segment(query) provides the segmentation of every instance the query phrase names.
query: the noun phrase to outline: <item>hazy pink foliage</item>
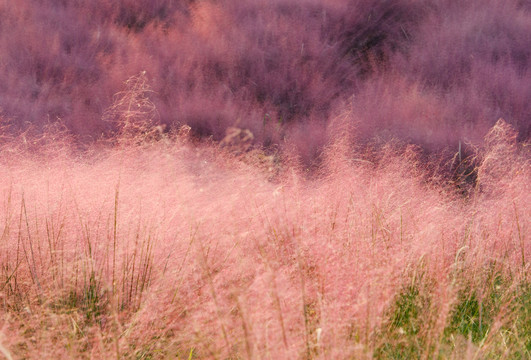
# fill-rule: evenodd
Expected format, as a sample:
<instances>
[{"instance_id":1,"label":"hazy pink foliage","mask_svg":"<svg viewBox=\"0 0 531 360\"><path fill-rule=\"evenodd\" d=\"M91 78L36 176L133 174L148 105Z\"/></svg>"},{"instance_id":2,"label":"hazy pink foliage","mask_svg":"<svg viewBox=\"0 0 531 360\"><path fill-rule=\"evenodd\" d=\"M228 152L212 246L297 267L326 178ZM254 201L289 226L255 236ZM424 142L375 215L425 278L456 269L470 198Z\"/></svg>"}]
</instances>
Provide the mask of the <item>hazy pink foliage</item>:
<instances>
[{"instance_id":1,"label":"hazy pink foliage","mask_svg":"<svg viewBox=\"0 0 531 360\"><path fill-rule=\"evenodd\" d=\"M1 4L0 46L4 59L0 65L0 107L15 129L31 127L38 133L47 122L61 121L82 139L96 139L114 127L101 119L116 93L123 90L123 82L144 70L154 92L151 97L159 112L161 122L173 129L188 123L196 135L222 140L228 127L248 128L253 134L257 144L297 147L304 158L315 159L315 148L321 149L326 142L322 135L299 140L297 133L303 131L318 133L349 103L365 111L356 132L366 139L384 136L416 143L431 150L468 141L480 141L500 116L517 128L521 140L529 137L531 110L528 99L531 95L529 64L531 60L530 17L529 7L522 1L478 0L463 2L423 0L406 1L340 0L262 1L258 0L226 1L90 1L19 0L16 5Z\"/></svg>"}]
</instances>

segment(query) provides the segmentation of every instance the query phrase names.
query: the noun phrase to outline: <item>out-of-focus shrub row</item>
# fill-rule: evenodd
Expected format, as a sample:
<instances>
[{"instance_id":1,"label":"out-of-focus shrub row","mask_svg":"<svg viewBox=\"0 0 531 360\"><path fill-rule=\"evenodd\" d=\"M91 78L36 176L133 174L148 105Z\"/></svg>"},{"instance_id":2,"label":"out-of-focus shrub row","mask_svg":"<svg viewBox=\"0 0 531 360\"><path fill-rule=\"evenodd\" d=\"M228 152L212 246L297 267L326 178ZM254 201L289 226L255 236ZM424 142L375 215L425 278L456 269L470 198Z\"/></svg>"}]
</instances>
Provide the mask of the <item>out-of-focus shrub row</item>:
<instances>
[{"instance_id":1,"label":"out-of-focus shrub row","mask_svg":"<svg viewBox=\"0 0 531 360\"><path fill-rule=\"evenodd\" d=\"M463 2L447 0L336 0L332 1L306 0L219 0L94 1L21 0L0 3L0 101L5 125L15 131L31 129L38 134L48 123L60 121L83 141L111 135L118 126L103 115L113 104L115 94L124 90L124 82L144 70L152 91L148 96L158 111L152 122L167 125L167 129L189 125L196 136L224 139L228 127L246 129L252 133L255 144L293 146L310 160L335 133L329 130L337 117L346 118L358 139L398 139L419 144L431 150L479 140L501 116L519 131L521 141L531 134L531 15L529 2L512 0L474 0Z\"/></svg>"}]
</instances>

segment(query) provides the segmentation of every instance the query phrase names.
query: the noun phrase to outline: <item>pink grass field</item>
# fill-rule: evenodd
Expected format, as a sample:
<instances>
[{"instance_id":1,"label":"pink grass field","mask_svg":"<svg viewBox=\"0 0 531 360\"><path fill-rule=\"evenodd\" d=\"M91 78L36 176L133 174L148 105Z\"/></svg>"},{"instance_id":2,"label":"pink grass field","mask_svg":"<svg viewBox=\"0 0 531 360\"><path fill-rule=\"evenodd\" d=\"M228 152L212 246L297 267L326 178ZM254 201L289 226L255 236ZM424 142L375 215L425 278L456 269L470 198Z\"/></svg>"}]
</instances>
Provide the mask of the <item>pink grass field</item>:
<instances>
[{"instance_id":1,"label":"pink grass field","mask_svg":"<svg viewBox=\"0 0 531 360\"><path fill-rule=\"evenodd\" d=\"M420 331L427 340L421 354L441 352L443 332L460 289L472 286L480 297L490 271L498 271L516 283L527 280L531 247L528 237L531 203L529 160L521 152L508 125L500 122L491 132L479 163L477 189L466 198L427 178L414 150L385 149L377 165L361 160L342 140L327 148L325 164L311 180L288 160L271 182L271 166L259 161L260 153L249 155L245 162L220 154L214 145L194 146L183 137L153 143L99 149L80 158L53 143L36 155L3 148L1 165L2 231L1 247L2 347L14 357L69 358L152 358L214 358L370 358L385 340L377 336L397 293L415 281L430 289L430 307ZM496 329L514 320L501 309L484 344L464 346L476 358L496 340ZM460 359L459 347L449 353Z\"/></svg>"},{"instance_id":2,"label":"pink grass field","mask_svg":"<svg viewBox=\"0 0 531 360\"><path fill-rule=\"evenodd\" d=\"M531 358L531 101L531 3L526 0L238 0L91 0L17 0L0 2L0 358L19 359L525 359Z\"/></svg>"}]
</instances>

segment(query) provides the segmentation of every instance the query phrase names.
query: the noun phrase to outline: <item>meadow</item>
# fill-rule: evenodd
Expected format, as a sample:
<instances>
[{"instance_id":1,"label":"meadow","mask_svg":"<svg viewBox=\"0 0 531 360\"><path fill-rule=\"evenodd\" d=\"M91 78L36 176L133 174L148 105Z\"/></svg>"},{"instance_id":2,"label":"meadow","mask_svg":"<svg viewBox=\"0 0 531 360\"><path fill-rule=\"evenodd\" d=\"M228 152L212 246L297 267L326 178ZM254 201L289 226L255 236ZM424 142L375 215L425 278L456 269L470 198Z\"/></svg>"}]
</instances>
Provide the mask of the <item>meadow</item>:
<instances>
[{"instance_id":1,"label":"meadow","mask_svg":"<svg viewBox=\"0 0 531 360\"><path fill-rule=\"evenodd\" d=\"M91 0L20 0L0 3L0 355L8 359L476 359L526 359L531 357L531 240L531 3L526 0L239 0Z\"/></svg>"}]
</instances>

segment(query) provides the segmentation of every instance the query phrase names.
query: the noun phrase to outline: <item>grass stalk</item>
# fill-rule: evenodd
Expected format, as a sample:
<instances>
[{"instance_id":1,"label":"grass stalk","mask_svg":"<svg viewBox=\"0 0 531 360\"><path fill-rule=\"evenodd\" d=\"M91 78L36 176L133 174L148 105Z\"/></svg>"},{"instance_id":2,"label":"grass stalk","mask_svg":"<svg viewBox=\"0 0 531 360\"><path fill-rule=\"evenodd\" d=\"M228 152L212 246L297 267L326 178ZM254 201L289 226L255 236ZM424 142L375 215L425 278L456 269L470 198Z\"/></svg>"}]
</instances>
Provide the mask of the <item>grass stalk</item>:
<instances>
[{"instance_id":1,"label":"grass stalk","mask_svg":"<svg viewBox=\"0 0 531 360\"><path fill-rule=\"evenodd\" d=\"M518 233L518 237L519 241L521 256L521 262L522 268L524 271L526 266L525 253L525 247L524 236L523 236L520 224L516 203L513 200L513 206L515 215L515 219Z\"/></svg>"}]
</instances>

